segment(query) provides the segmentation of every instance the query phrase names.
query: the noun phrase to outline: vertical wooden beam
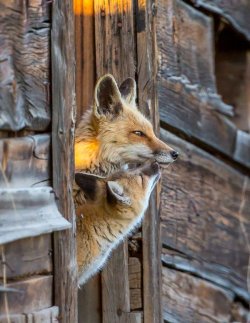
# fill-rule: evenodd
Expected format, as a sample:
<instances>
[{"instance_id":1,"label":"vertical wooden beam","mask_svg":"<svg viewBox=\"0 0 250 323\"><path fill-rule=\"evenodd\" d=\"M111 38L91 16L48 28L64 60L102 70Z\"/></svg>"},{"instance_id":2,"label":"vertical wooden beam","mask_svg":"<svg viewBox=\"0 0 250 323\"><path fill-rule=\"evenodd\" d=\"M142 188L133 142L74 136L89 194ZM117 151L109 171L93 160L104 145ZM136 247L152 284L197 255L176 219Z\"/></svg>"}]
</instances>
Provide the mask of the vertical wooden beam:
<instances>
[{"instance_id":1,"label":"vertical wooden beam","mask_svg":"<svg viewBox=\"0 0 250 323\"><path fill-rule=\"evenodd\" d=\"M61 232L54 235L54 272L55 298L54 302L59 308L59 321L65 323L77 323L77 274L75 232L75 219L74 206L72 196L72 180L74 177L74 162L73 157L75 112L75 54L74 31L74 20L72 0L53 0L52 15L51 55L52 63L52 145L53 167L53 185L58 201L60 211L68 221L72 222L72 229Z\"/></svg>"},{"instance_id":2,"label":"vertical wooden beam","mask_svg":"<svg viewBox=\"0 0 250 323\"><path fill-rule=\"evenodd\" d=\"M135 77L135 54L134 31L133 8L133 0L123 0L119 1L115 0L95 0L95 24L96 72L98 77L106 73L112 73L118 82L122 82L126 77ZM127 241L112 254L112 257L105 268L102 273L102 299L103 323L134 322L134 317L130 315L130 302L129 291L128 268Z\"/></svg>"},{"instance_id":3,"label":"vertical wooden beam","mask_svg":"<svg viewBox=\"0 0 250 323\"><path fill-rule=\"evenodd\" d=\"M84 0L74 0L75 28L76 61L76 91L77 113L77 122L84 112L90 107L93 102L93 97L94 87L96 79L95 68L95 32L94 5L94 1Z\"/></svg>"},{"instance_id":4,"label":"vertical wooden beam","mask_svg":"<svg viewBox=\"0 0 250 323\"><path fill-rule=\"evenodd\" d=\"M157 67L156 44L156 32L155 28L156 4L154 0L138 0L137 12L136 16L137 20L136 24L137 28L137 62L139 107L143 110L146 115L150 116L157 134L159 134L159 119L157 95ZM145 216L142 229L143 245L143 297L144 323L157 323L162 321L161 306L161 269L160 250L159 217L160 185L158 184L151 197L149 208Z\"/></svg>"}]
</instances>

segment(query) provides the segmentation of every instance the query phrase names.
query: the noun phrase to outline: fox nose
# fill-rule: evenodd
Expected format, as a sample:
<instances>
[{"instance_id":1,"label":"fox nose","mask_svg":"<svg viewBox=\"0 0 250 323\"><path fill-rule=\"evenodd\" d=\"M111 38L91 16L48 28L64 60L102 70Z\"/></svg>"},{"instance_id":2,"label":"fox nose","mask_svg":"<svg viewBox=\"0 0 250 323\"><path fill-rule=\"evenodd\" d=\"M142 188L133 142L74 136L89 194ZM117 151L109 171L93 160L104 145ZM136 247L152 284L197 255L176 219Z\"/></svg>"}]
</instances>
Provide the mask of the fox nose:
<instances>
[{"instance_id":1,"label":"fox nose","mask_svg":"<svg viewBox=\"0 0 250 323\"><path fill-rule=\"evenodd\" d=\"M179 153L176 151L171 151L171 155L174 160L176 160L178 157Z\"/></svg>"}]
</instances>

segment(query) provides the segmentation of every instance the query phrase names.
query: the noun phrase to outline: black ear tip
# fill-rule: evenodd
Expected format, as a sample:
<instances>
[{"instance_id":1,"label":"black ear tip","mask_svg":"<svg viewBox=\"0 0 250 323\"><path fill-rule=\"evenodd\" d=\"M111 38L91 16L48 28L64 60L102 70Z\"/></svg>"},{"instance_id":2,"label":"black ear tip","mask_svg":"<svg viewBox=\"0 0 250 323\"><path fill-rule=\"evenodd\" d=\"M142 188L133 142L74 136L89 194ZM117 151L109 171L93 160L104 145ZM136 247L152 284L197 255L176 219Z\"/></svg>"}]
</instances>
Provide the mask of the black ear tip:
<instances>
[{"instance_id":1,"label":"black ear tip","mask_svg":"<svg viewBox=\"0 0 250 323\"><path fill-rule=\"evenodd\" d=\"M80 172L76 173L75 174L75 181L79 186L79 182L80 183L83 176L82 173L78 173Z\"/></svg>"}]
</instances>

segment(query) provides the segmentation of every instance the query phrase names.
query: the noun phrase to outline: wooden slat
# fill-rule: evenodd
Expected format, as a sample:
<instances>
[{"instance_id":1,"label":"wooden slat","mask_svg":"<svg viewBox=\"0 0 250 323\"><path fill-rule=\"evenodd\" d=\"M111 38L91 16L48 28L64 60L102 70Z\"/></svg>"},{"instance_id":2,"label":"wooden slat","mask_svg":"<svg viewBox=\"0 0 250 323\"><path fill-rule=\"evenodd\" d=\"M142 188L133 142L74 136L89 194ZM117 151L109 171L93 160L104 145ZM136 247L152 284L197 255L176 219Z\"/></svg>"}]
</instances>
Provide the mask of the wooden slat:
<instances>
[{"instance_id":1,"label":"wooden slat","mask_svg":"<svg viewBox=\"0 0 250 323\"><path fill-rule=\"evenodd\" d=\"M135 257L129 257L128 262L128 268L130 295L130 306L131 310L137 310L142 308L142 267L141 263L139 259Z\"/></svg>"},{"instance_id":2,"label":"wooden slat","mask_svg":"<svg viewBox=\"0 0 250 323\"><path fill-rule=\"evenodd\" d=\"M76 53L76 91L77 113L77 122L82 115L93 103L94 86L96 81L95 68L95 31L94 8L94 1L84 0L80 1L76 0L74 2L75 24Z\"/></svg>"},{"instance_id":3,"label":"wooden slat","mask_svg":"<svg viewBox=\"0 0 250 323\"><path fill-rule=\"evenodd\" d=\"M202 7L206 9L216 13L227 19L233 26L235 28L245 36L250 41L250 29L249 25L250 7L250 3L244 0L234 1L228 1L208 0L193 0L191 1L199 7Z\"/></svg>"},{"instance_id":4,"label":"wooden slat","mask_svg":"<svg viewBox=\"0 0 250 323\"><path fill-rule=\"evenodd\" d=\"M33 277L26 280L11 283L7 284L7 287L17 288L18 292L11 292L7 293L7 297L8 309L9 314L24 313L29 313L47 308L52 306L52 297L53 283L52 276L36 276L38 277ZM6 315L6 303L4 300L4 293L0 293L0 313ZM39 297L37 297L37 293L39 290Z\"/></svg>"},{"instance_id":5,"label":"wooden slat","mask_svg":"<svg viewBox=\"0 0 250 323\"><path fill-rule=\"evenodd\" d=\"M46 134L41 135L37 135L19 138L4 139L0 140L0 184L1 188L12 188L29 187L37 185L39 186L43 186L47 185L51 175L50 172L50 151L51 145L50 136Z\"/></svg>"},{"instance_id":6,"label":"wooden slat","mask_svg":"<svg viewBox=\"0 0 250 323\"><path fill-rule=\"evenodd\" d=\"M0 189L0 244L3 244L24 238L37 236L43 234L66 229L71 227L70 223L64 219L59 211L55 202L55 196L51 187L42 187L40 188L14 189Z\"/></svg>"},{"instance_id":7,"label":"wooden slat","mask_svg":"<svg viewBox=\"0 0 250 323\"><path fill-rule=\"evenodd\" d=\"M0 323L5 323L9 322L14 323L52 323L59 322L58 318L58 314L59 310L58 307L53 306L55 307L50 307L50 308L28 314L24 314L2 315L0 313Z\"/></svg>"},{"instance_id":8,"label":"wooden slat","mask_svg":"<svg viewBox=\"0 0 250 323\"><path fill-rule=\"evenodd\" d=\"M50 5L47 1L42 4L39 0L25 1L14 1L8 2L0 0L0 23L1 27L0 36L1 49L0 58L0 68L1 72L0 83L0 128L15 131L27 128L39 131L46 130L51 120L50 112L49 59L50 23Z\"/></svg>"},{"instance_id":9,"label":"wooden slat","mask_svg":"<svg viewBox=\"0 0 250 323\"><path fill-rule=\"evenodd\" d=\"M169 125L187 136L205 144L235 160L243 165L250 167L250 159L242 157L248 153L247 143L249 135L244 136L244 142L241 146L244 151L241 155L235 154L239 149L237 145L237 128L227 116L233 116L233 110L232 106L225 104L218 94L215 83L213 53L213 27L211 19L185 3L179 0L174 1L172 0L164 1L160 0L158 11L158 25L157 29L160 66L159 67L159 98L160 116L163 123L164 127Z\"/></svg>"},{"instance_id":10,"label":"wooden slat","mask_svg":"<svg viewBox=\"0 0 250 323\"><path fill-rule=\"evenodd\" d=\"M162 222L162 244L170 250L163 256L163 262L167 265L189 272L212 281L232 291L246 301L250 301L250 294L247 288L247 277L249 250L248 246L250 227L249 217L250 203L250 180L245 176L209 154L169 133L162 131L162 139L180 152L180 157L174 166L174 170L170 167L164 170L162 180L161 218Z\"/></svg>"},{"instance_id":11,"label":"wooden slat","mask_svg":"<svg viewBox=\"0 0 250 323\"><path fill-rule=\"evenodd\" d=\"M113 74L118 83L122 82L126 77L135 77L135 67L134 56L135 48L134 39L133 2L128 0L117 1L113 0L109 1L105 0L95 0L95 38L96 60L96 74L98 78L107 72ZM121 321L129 318L129 314L130 308L127 261L127 243L121 246L112 254L112 258L108 263L102 274L102 309L103 315L102 322L113 323Z\"/></svg>"},{"instance_id":12,"label":"wooden slat","mask_svg":"<svg viewBox=\"0 0 250 323\"><path fill-rule=\"evenodd\" d=\"M122 245L118 247L115 253L113 253L112 258L109 260L107 268L103 271L102 278L102 298L103 312L102 323L115 323L124 320L127 316L130 311L130 299L129 295L128 274L128 262L127 247L127 243L123 243Z\"/></svg>"},{"instance_id":13,"label":"wooden slat","mask_svg":"<svg viewBox=\"0 0 250 323\"><path fill-rule=\"evenodd\" d=\"M187 323L200 322L208 323L209 322L230 322L231 315L231 306L233 298L233 294L217 286L198 278L167 268L163 268L163 317L165 322L183 322Z\"/></svg>"},{"instance_id":14,"label":"wooden slat","mask_svg":"<svg viewBox=\"0 0 250 323\"><path fill-rule=\"evenodd\" d=\"M137 67L138 79L139 107L146 115L150 116L152 122L157 134L159 125L158 105L157 98L156 78L157 74L156 39L155 21L156 5L154 1L148 1L140 0L138 3L136 19L137 27ZM143 256L143 311L145 323L161 322L161 294L160 255L159 224L159 219L158 212L160 197L159 198L160 186L158 185L151 197L149 208L145 215L142 228Z\"/></svg>"},{"instance_id":15,"label":"wooden slat","mask_svg":"<svg viewBox=\"0 0 250 323\"><path fill-rule=\"evenodd\" d=\"M67 0L63 1L53 1L52 8L52 33L51 37L52 55L52 108L53 114L52 121L52 145L53 149L52 153L53 163L53 187L58 198L59 208L64 217L73 224L72 229L61 233L55 234L54 245L54 279L55 291L54 289L55 305L59 306L60 320L61 323L77 322L77 273L75 231L75 220L74 205L72 195L72 180L74 177L74 170L73 149L74 139L75 75L75 54L73 5L72 0Z\"/></svg>"},{"instance_id":16,"label":"wooden slat","mask_svg":"<svg viewBox=\"0 0 250 323\"><path fill-rule=\"evenodd\" d=\"M4 246L5 260L5 264L7 279L8 280L11 278L23 276L29 276L42 273L47 274L52 272L52 252L51 235L43 235L38 237L33 238L29 238L23 239L19 241L10 243ZM0 278L3 279L3 268L0 261Z\"/></svg>"}]
</instances>

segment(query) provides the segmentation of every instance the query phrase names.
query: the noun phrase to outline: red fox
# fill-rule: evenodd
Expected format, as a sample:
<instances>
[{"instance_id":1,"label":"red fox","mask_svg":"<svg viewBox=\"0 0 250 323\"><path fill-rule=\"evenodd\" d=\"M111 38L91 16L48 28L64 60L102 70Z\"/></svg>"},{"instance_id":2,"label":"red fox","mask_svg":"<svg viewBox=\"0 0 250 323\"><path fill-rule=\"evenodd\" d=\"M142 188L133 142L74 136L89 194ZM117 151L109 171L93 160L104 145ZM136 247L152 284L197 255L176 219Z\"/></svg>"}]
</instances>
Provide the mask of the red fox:
<instances>
[{"instance_id":1,"label":"red fox","mask_svg":"<svg viewBox=\"0 0 250 323\"><path fill-rule=\"evenodd\" d=\"M150 195L160 176L159 166L157 162L150 162L134 170L119 172L110 176L106 179L92 174L78 173L75 174L75 181L85 195L85 204L81 206L77 209L77 257L79 273L79 285L83 284L93 275L102 268L111 252L127 235L139 225L147 208Z\"/></svg>"},{"instance_id":2,"label":"red fox","mask_svg":"<svg viewBox=\"0 0 250 323\"><path fill-rule=\"evenodd\" d=\"M90 110L85 114L76 130L75 147L75 168L76 172L85 172L98 175L106 176L122 169L124 165L131 163L143 163L148 160L155 160L161 164L173 162L178 157L178 153L155 136L152 125L140 111L136 108L136 84L133 78L129 78L124 81L119 89L115 80L112 75L106 74L96 84L94 95L95 102L92 110ZM79 189L75 184L74 191L74 196L76 207L85 201L80 199Z\"/></svg>"}]
</instances>

